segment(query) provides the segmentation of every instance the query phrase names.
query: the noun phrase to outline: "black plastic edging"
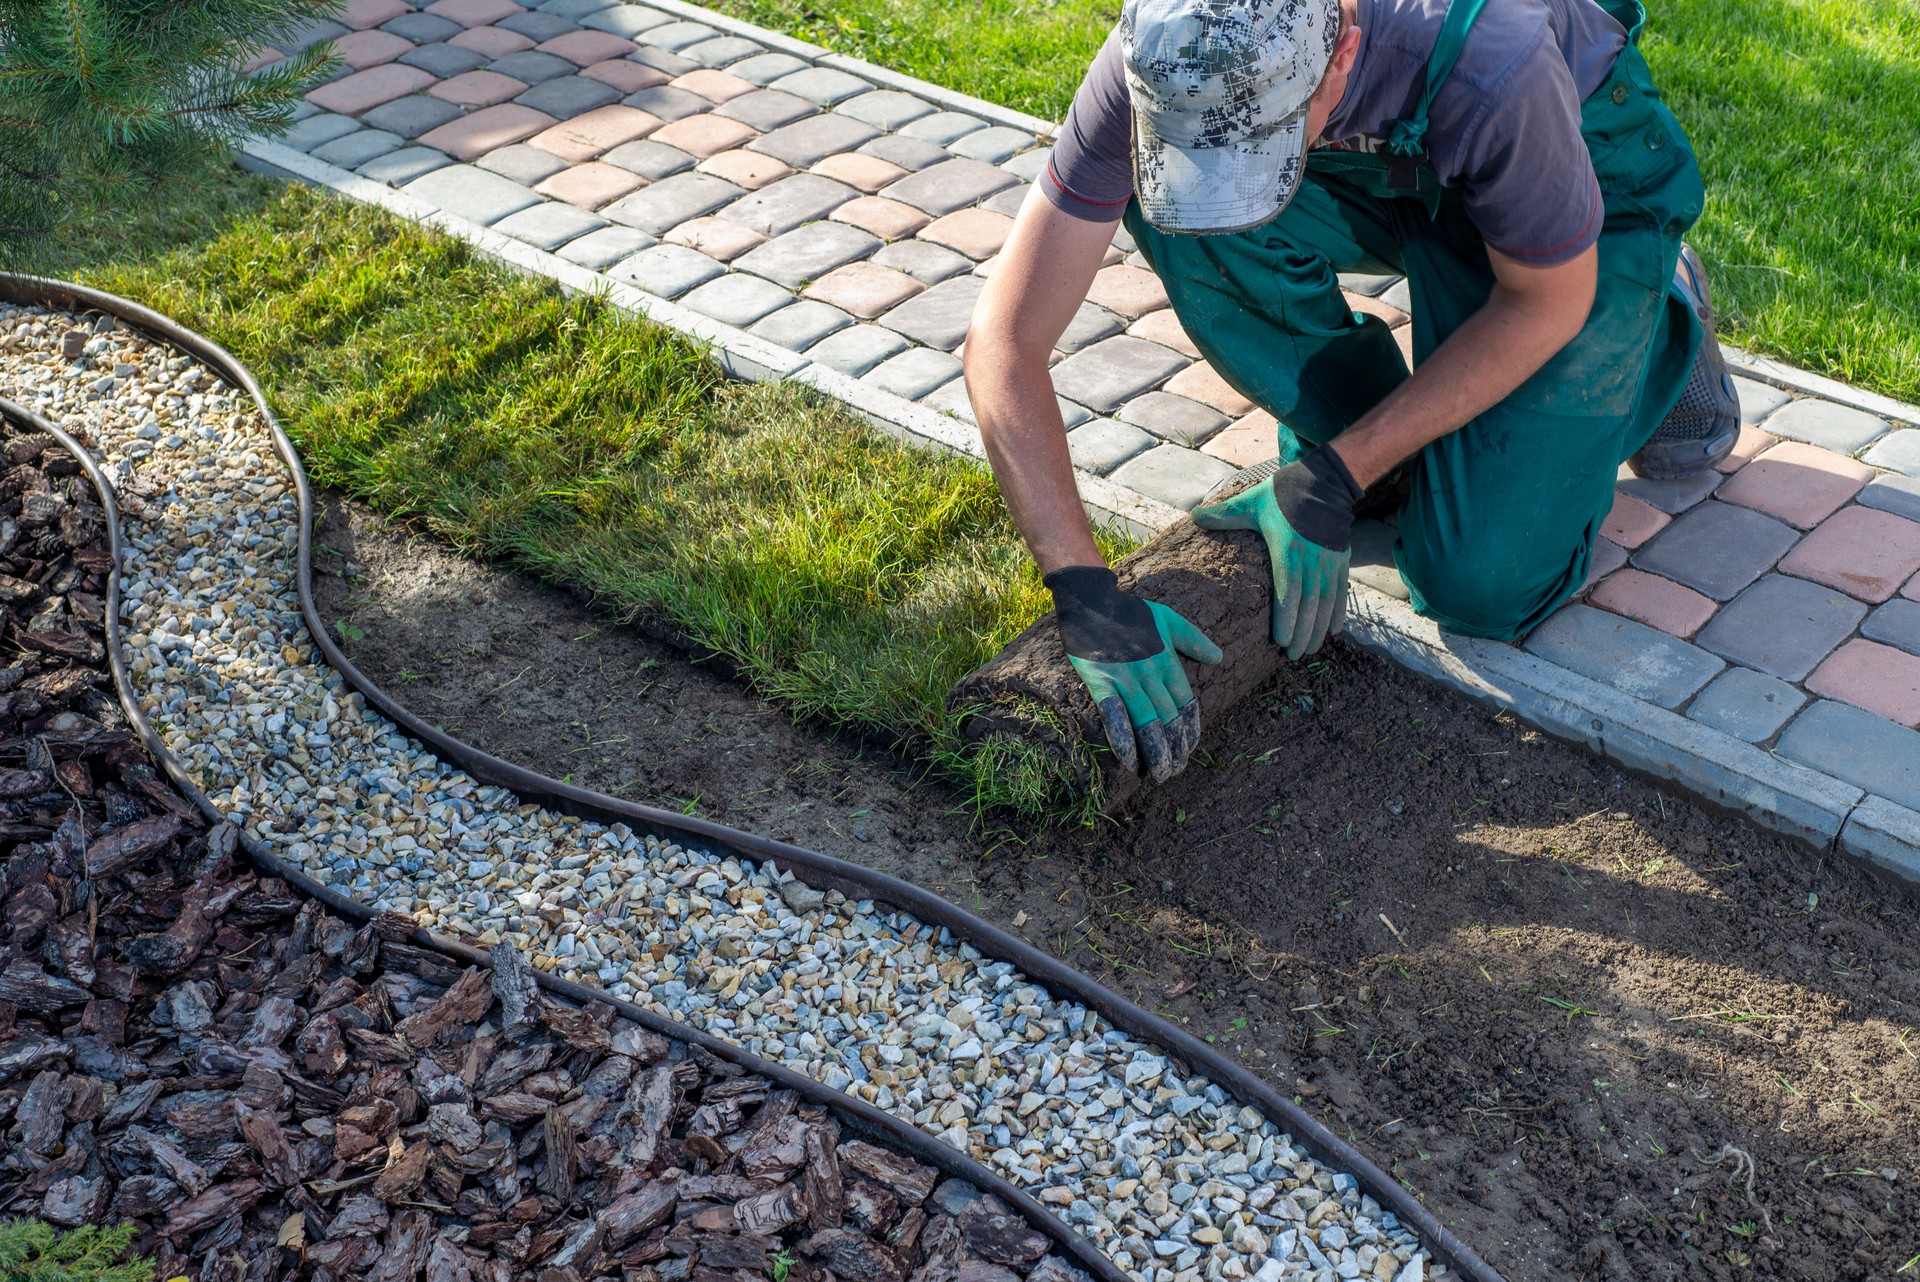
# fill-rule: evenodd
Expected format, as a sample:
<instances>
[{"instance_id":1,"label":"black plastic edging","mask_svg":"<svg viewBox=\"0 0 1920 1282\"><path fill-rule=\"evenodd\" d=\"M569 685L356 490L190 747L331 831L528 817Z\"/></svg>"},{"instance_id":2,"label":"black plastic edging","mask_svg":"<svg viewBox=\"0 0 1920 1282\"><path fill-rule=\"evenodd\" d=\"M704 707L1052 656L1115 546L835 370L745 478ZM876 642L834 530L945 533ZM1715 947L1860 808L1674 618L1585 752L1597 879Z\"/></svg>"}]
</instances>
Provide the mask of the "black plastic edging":
<instances>
[{"instance_id":1,"label":"black plastic edging","mask_svg":"<svg viewBox=\"0 0 1920 1282\"><path fill-rule=\"evenodd\" d=\"M296 585L303 617L324 658L369 704L450 763L477 779L567 813L626 824L661 838L772 864L814 887L881 902L948 930L990 958L1012 962L1029 978L1100 1013L1109 1023L1157 1047L1218 1083L1286 1131L1320 1163L1351 1174L1362 1189L1416 1233L1435 1258L1472 1282L1504 1282L1500 1274L1388 1173L1264 1080L1203 1041L999 927L911 883L851 862L708 821L596 793L494 757L426 723L358 670L330 637L313 599L311 576L311 488L299 456L250 370L221 346L136 303L70 282L0 273L0 300L108 313L201 360L252 397L296 486L299 514ZM1128 1278L1103 1252L1010 1182L897 1118L713 1037L591 988L536 972L542 984L575 1000L605 1001L656 1032L707 1047L778 1081L806 1083L808 1098L832 1097L837 1106L854 1106L877 1127L916 1152L938 1152L941 1161L961 1160L990 1181L994 1192L1043 1225L1106 1282ZM118 518L112 535L117 553L107 619L116 686L136 726L172 778L211 816L223 819L140 715L121 665L117 642ZM372 909L314 880L250 839L244 844L256 861L338 910L363 919L376 915ZM416 926L419 944L475 964L488 964L481 950ZM75 451L109 503L112 495L83 449ZM65 438L37 415L21 411L38 424Z\"/></svg>"}]
</instances>

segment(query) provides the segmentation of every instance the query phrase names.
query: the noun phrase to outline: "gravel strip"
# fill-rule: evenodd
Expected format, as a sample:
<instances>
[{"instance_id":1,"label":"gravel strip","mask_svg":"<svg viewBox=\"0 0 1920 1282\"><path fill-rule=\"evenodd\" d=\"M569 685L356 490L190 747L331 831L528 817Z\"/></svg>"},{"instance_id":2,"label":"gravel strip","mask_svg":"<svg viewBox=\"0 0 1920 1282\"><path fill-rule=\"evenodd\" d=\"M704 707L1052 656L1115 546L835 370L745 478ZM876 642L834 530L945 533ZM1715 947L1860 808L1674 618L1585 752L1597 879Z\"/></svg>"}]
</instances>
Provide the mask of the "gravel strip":
<instances>
[{"instance_id":1,"label":"gravel strip","mask_svg":"<svg viewBox=\"0 0 1920 1282\"><path fill-rule=\"evenodd\" d=\"M1402 1282L1443 1275L1412 1235L1343 1174L1321 1168L1262 1116L1074 1002L1061 1000L935 926L794 882L789 875L531 805L449 767L366 706L322 660L307 634L294 596L297 496L250 401L193 361L110 321L0 305L0 387L90 442L124 504L123 641L144 712L222 810L311 874L379 907L481 943L510 942L540 967L653 1008L883 1107L1007 1174L1148 1282L1362 1278Z\"/></svg>"}]
</instances>

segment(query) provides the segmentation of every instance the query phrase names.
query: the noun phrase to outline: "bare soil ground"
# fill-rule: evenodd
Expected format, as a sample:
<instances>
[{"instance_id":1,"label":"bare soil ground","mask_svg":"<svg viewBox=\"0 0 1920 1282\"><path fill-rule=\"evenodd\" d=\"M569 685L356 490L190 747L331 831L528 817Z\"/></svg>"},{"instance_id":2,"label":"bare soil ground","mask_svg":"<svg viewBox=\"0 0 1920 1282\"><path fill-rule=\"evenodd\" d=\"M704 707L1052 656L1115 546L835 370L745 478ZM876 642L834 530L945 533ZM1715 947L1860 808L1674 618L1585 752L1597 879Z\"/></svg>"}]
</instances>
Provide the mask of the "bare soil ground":
<instances>
[{"instance_id":1,"label":"bare soil ground","mask_svg":"<svg viewBox=\"0 0 1920 1282\"><path fill-rule=\"evenodd\" d=\"M1107 826L1019 835L976 830L948 794L887 753L794 724L725 678L562 593L471 562L351 505L331 500L317 536L321 611L360 630L354 661L432 720L492 752L605 791L699 813L904 875L1014 930L1230 1050L1370 1151L1512 1279L1880 1278L1920 1268L1920 939L1914 903L1854 869L1707 811L1342 645L1295 668L1206 732L1202 762Z\"/></svg>"}]
</instances>

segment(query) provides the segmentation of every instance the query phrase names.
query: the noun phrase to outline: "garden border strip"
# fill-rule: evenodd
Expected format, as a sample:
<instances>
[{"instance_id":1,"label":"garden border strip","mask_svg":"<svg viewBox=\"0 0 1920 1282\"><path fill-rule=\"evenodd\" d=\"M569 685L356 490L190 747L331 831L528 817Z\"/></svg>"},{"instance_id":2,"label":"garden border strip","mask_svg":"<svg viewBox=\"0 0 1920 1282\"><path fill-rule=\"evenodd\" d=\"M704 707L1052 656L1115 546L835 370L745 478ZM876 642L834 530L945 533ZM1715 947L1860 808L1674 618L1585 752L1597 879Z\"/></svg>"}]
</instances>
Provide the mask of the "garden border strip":
<instances>
[{"instance_id":1,"label":"garden border strip","mask_svg":"<svg viewBox=\"0 0 1920 1282\"><path fill-rule=\"evenodd\" d=\"M103 312L205 362L252 399L296 488L299 521L295 576L303 621L328 664L379 712L473 778L569 813L626 823L661 838L698 845L786 870L810 886L881 902L941 927L992 958L1011 962L1031 979L1082 1004L1253 1105L1321 1162L1344 1171L1411 1230L1439 1261L1472 1282L1504 1282L1499 1274L1394 1178L1268 1083L1211 1046L1014 935L909 882L843 860L708 821L622 800L558 781L484 753L422 721L361 673L328 635L313 598L311 578L312 490L299 456L249 369L219 345L132 301L68 282L0 273L0 298L13 303ZM646 1028L700 1046L847 1114L951 1174L958 1174L1015 1206L1103 1282L1133 1282L1097 1246L1011 1182L891 1114L713 1036L591 987L535 971L541 986L577 1002L603 1002ZM0 398L0 409L51 434L74 453L103 499L113 556L105 624L116 693L143 743L176 784L215 822L227 821L141 713L121 654L119 583L121 542L114 494L87 451L43 416ZM338 911L364 921L383 915L292 866L241 831L242 846L257 865ZM415 924L407 940L472 965L492 965L485 951Z\"/></svg>"}]
</instances>

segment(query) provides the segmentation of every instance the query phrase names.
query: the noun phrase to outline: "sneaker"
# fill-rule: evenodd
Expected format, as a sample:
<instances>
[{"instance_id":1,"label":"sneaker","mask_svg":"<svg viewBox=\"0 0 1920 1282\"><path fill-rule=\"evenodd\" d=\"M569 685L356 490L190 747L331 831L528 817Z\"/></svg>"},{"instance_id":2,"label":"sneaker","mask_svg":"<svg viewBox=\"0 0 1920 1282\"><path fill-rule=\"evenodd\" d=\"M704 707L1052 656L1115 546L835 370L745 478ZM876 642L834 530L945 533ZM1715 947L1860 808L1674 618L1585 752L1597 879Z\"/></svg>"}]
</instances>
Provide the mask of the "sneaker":
<instances>
[{"instance_id":1,"label":"sneaker","mask_svg":"<svg viewBox=\"0 0 1920 1282\"><path fill-rule=\"evenodd\" d=\"M1710 298L1703 267L1695 251L1683 245L1673 282L1693 307L1705 332L1684 393L1651 438L1629 462L1638 476L1657 479L1675 479L1692 476L1713 467L1730 455L1738 436L1741 419L1737 396L1716 337Z\"/></svg>"}]
</instances>

